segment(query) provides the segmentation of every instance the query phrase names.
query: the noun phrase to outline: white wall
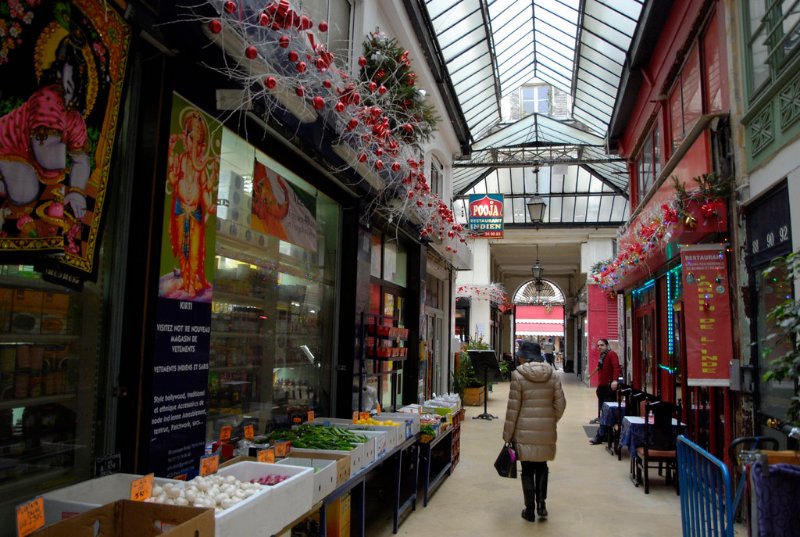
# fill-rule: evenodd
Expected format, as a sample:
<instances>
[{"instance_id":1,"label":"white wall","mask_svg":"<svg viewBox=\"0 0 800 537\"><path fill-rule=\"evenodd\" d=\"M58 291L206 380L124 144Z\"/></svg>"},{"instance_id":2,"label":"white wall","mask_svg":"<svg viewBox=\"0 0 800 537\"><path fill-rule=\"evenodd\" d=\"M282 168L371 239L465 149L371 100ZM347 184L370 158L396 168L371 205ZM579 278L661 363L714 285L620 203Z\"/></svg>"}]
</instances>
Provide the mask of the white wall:
<instances>
[{"instance_id":1,"label":"white wall","mask_svg":"<svg viewBox=\"0 0 800 537\"><path fill-rule=\"evenodd\" d=\"M592 266L601 261L612 259L614 258L613 243L612 239L589 239L588 241L581 244L581 273L590 274Z\"/></svg>"}]
</instances>

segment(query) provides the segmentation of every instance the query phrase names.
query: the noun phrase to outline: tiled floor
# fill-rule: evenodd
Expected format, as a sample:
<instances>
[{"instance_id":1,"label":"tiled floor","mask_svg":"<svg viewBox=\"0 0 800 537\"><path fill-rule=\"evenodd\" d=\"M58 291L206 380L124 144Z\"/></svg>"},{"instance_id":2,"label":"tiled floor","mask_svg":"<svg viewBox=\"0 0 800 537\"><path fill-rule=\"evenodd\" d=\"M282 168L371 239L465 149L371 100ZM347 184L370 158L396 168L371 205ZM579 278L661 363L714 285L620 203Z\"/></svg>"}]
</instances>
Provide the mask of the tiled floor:
<instances>
[{"instance_id":1,"label":"tiled floor","mask_svg":"<svg viewBox=\"0 0 800 537\"><path fill-rule=\"evenodd\" d=\"M398 536L488 537L533 534L540 536L558 536L672 537L681 535L680 500L671 486L667 487L660 478L652 481L649 495L644 494L643 487L636 488L629 479L629 460L624 456L620 462L601 445L591 446L583 427L596 413L596 397L593 388L588 388L572 373L561 373L567 400L566 411L558 427L558 451L556 459L550 465L550 478L547 502L549 517L546 521L528 522L520 518L523 502L520 481L497 477L492 464L502 444L501 436L509 383L495 384L489 395L488 411L502 418L490 421L471 418L483 412L483 407L468 407L461 435L461 461L454 473L443 482L426 507L420 502L400 526ZM391 537L391 523L387 520L386 526L368 525L367 537ZM744 535L742 528L738 528L737 535Z\"/></svg>"}]
</instances>

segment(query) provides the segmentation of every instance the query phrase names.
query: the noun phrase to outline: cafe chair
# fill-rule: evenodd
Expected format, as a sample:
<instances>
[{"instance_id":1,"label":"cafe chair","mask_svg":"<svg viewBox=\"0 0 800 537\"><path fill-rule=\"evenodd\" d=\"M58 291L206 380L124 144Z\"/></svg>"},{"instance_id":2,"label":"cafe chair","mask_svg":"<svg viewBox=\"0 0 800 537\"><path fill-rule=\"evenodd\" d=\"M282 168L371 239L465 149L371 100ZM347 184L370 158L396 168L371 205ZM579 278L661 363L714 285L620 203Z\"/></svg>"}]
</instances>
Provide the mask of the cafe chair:
<instances>
[{"instance_id":1,"label":"cafe chair","mask_svg":"<svg viewBox=\"0 0 800 537\"><path fill-rule=\"evenodd\" d=\"M635 391L630 394L630 405L626 409L626 415L631 416L641 416L644 412L644 407L648 399L648 393L641 391Z\"/></svg>"},{"instance_id":2,"label":"cafe chair","mask_svg":"<svg viewBox=\"0 0 800 537\"><path fill-rule=\"evenodd\" d=\"M636 481L644 484L645 493L649 495L650 473L651 469L657 469L658 475L664 475L666 484L674 484L677 495L679 491L676 445L680 427L672 424L674 418L679 425L681 415L680 406L664 401L648 401L645 405L645 428L644 443L636 448L635 462Z\"/></svg>"},{"instance_id":3,"label":"cafe chair","mask_svg":"<svg viewBox=\"0 0 800 537\"><path fill-rule=\"evenodd\" d=\"M618 460L621 460L621 450L620 441L622 425L622 421L631 405L631 397L634 392L633 388L629 386L620 385L617 391L617 403L620 407L616 417L616 419L611 431L612 450L616 453ZM624 410L623 412L622 405L624 405Z\"/></svg>"}]
</instances>

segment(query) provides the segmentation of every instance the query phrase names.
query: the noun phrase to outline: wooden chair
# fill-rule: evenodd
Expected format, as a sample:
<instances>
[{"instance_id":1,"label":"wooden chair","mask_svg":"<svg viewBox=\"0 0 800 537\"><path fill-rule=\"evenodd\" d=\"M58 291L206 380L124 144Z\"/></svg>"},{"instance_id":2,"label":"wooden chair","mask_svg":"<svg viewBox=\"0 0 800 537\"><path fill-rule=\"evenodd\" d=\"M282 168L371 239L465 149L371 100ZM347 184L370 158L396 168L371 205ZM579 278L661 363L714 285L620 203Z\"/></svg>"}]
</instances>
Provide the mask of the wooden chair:
<instances>
[{"instance_id":1,"label":"wooden chair","mask_svg":"<svg viewBox=\"0 0 800 537\"><path fill-rule=\"evenodd\" d=\"M681 415L679 406L665 401L648 401L645 405L645 432L643 445L636 448L635 461L636 478L639 483L644 482L645 493L649 495L650 470L656 468L659 475L665 474L666 485L673 483L677 494L679 493L679 485L678 481L676 443L680 428L672 423L673 418L679 425Z\"/></svg>"}]
</instances>

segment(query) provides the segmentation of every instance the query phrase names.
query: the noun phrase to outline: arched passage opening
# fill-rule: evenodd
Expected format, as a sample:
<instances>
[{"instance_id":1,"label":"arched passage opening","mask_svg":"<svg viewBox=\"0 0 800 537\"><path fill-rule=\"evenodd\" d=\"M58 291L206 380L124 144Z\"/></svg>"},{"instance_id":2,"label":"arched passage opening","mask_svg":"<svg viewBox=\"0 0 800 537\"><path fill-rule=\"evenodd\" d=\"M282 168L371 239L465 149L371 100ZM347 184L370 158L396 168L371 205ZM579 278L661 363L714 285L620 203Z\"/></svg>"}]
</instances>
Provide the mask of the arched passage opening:
<instances>
[{"instance_id":1,"label":"arched passage opening","mask_svg":"<svg viewBox=\"0 0 800 537\"><path fill-rule=\"evenodd\" d=\"M522 284L513 295L514 315L513 323L514 331L514 349L515 357L520 343L525 340L530 340L538 342L542 348L542 352L548 361L560 368L563 363L563 352L565 348L565 299L563 291L556 283L545 279L532 279Z\"/></svg>"}]
</instances>

